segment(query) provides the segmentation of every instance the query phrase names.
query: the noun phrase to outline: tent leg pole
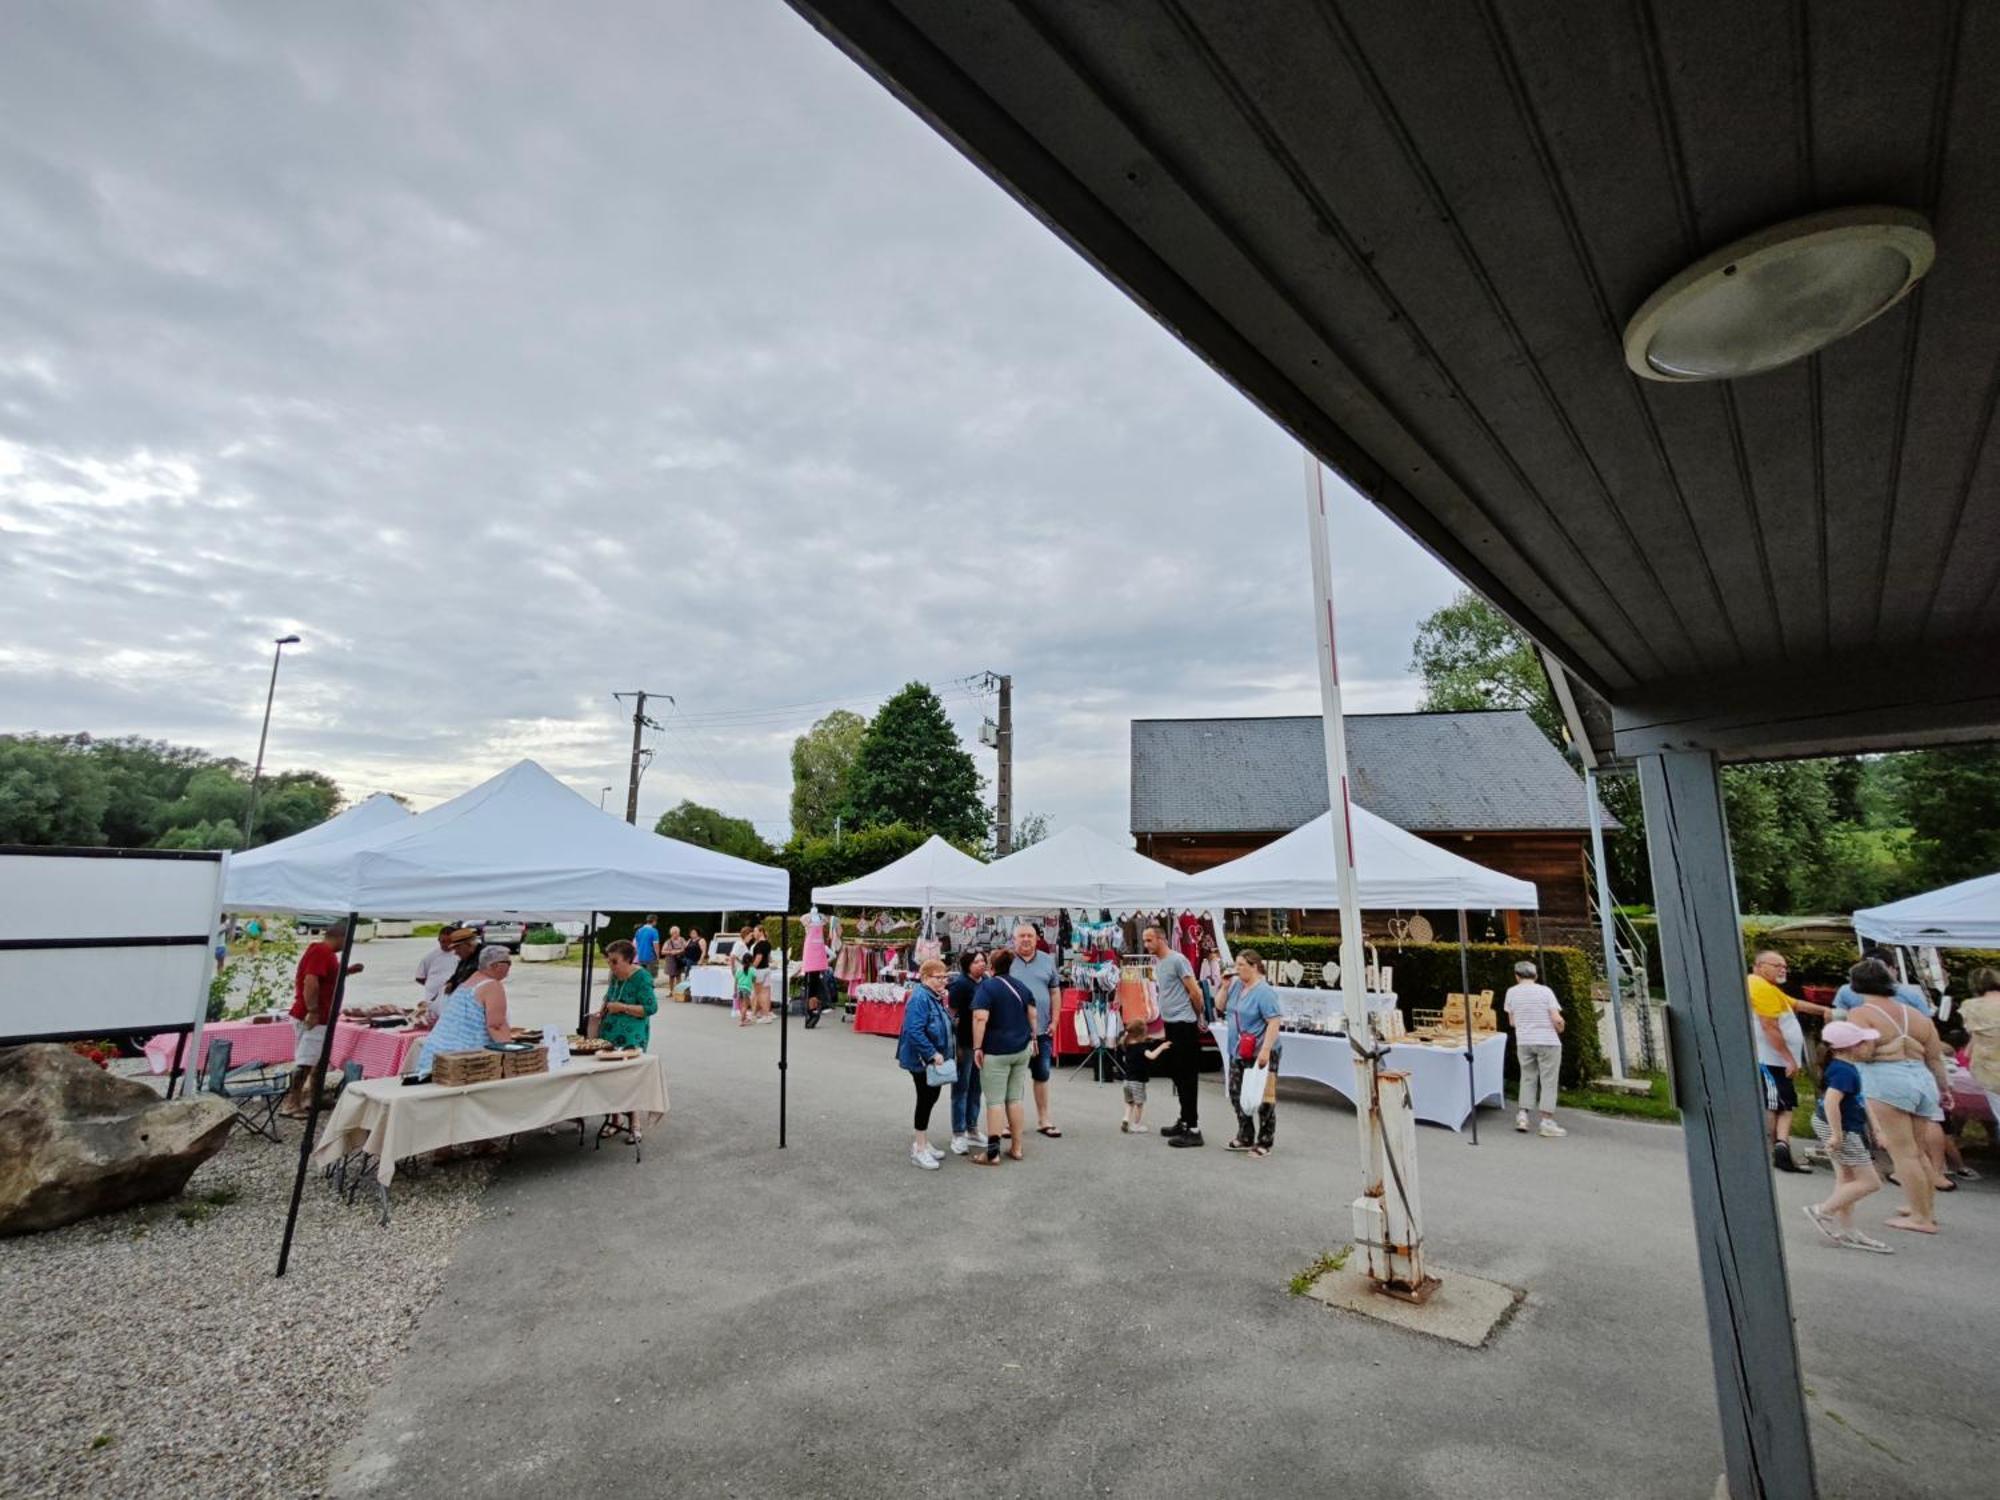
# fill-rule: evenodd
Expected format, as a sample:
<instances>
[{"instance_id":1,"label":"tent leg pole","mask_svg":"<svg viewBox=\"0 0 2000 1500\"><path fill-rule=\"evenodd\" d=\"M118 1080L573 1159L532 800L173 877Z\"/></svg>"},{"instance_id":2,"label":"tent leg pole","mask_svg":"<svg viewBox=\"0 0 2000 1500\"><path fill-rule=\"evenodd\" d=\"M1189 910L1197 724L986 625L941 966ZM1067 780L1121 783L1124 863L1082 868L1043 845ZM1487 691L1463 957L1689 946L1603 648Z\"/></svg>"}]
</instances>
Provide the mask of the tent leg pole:
<instances>
[{"instance_id":1,"label":"tent leg pole","mask_svg":"<svg viewBox=\"0 0 2000 1500\"><path fill-rule=\"evenodd\" d=\"M1478 1145L1478 1097L1474 1056L1473 1025L1473 1003L1469 983L1469 965L1467 943L1467 913L1462 909L1458 914L1461 986L1464 1005L1465 1049L1470 1106L1471 1134L1470 1145Z\"/></svg>"},{"instance_id":2,"label":"tent leg pole","mask_svg":"<svg viewBox=\"0 0 2000 1500\"><path fill-rule=\"evenodd\" d=\"M780 1002L780 1055L778 1065L780 1076L779 1107L779 1149L786 1149L789 1004L789 912L781 915Z\"/></svg>"},{"instance_id":3,"label":"tent leg pole","mask_svg":"<svg viewBox=\"0 0 2000 1500\"><path fill-rule=\"evenodd\" d=\"M347 918L346 932L325 1024L325 1039L315 1065L307 1116L300 1146L299 1159L275 1275L281 1279L286 1272L323 1097L324 1083L344 995L344 985L351 957L358 914L350 911Z\"/></svg>"},{"instance_id":4,"label":"tent leg pole","mask_svg":"<svg viewBox=\"0 0 2000 1500\"><path fill-rule=\"evenodd\" d=\"M587 924L580 967L578 1034L583 1034L587 1031L590 992L594 963L596 922L594 913Z\"/></svg>"}]
</instances>

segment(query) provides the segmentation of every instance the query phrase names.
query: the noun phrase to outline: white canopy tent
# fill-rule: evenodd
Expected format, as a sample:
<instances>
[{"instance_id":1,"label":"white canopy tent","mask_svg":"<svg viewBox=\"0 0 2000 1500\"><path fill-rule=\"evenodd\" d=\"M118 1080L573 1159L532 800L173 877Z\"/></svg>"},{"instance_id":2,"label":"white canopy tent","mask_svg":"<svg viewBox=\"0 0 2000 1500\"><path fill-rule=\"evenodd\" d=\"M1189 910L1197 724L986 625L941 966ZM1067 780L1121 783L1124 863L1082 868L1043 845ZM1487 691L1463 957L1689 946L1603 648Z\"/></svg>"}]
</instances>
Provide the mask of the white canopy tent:
<instances>
[{"instance_id":1,"label":"white canopy tent","mask_svg":"<svg viewBox=\"0 0 2000 1500\"><path fill-rule=\"evenodd\" d=\"M935 889L932 903L937 909L1008 912L1071 908L1104 909L1125 912L1195 904L1182 890L1189 878L1085 827L1068 829L955 880L945 882Z\"/></svg>"},{"instance_id":2,"label":"white canopy tent","mask_svg":"<svg viewBox=\"0 0 2000 1500\"><path fill-rule=\"evenodd\" d=\"M597 808L532 761L525 760L436 808L351 837L327 838L231 866L225 889L227 906L243 910L451 917L470 912L593 919L599 910L789 910L789 873L653 834ZM321 1102L330 1046L320 1050L276 1274L285 1274ZM780 1146L784 1146L786 1041L780 1041ZM352 951L352 931L340 959L344 973ZM340 1014L337 985L330 1021ZM587 953L582 985L590 984Z\"/></svg>"},{"instance_id":3,"label":"white canopy tent","mask_svg":"<svg viewBox=\"0 0 2000 1500\"><path fill-rule=\"evenodd\" d=\"M916 849L873 873L840 884L813 888L812 899L815 906L933 909L939 889L977 876L988 867L935 834Z\"/></svg>"},{"instance_id":4,"label":"white canopy tent","mask_svg":"<svg viewBox=\"0 0 2000 1500\"><path fill-rule=\"evenodd\" d=\"M1534 884L1491 870L1406 831L1356 805L1352 807L1354 862L1361 907L1368 910L1538 910L1538 894ZM1261 849L1184 880L1174 899L1205 907L1338 910L1337 873L1329 811Z\"/></svg>"},{"instance_id":5,"label":"white canopy tent","mask_svg":"<svg viewBox=\"0 0 2000 1500\"><path fill-rule=\"evenodd\" d=\"M1860 937L1879 943L1910 947L2000 948L2000 872L1853 913L1854 930Z\"/></svg>"},{"instance_id":6,"label":"white canopy tent","mask_svg":"<svg viewBox=\"0 0 2000 1500\"><path fill-rule=\"evenodd\" d=\"M654 834L598 809L532 761L526 760L424 814L387 822L373 831L287 850L288 841L231 863L225 898L230 909L328 913L389 913L417 917L451 917L469 912L583 918L603 910L783 911L790 901L788 873Z\"/></svg>"},{"instance_id":7,"label":"white canopy tent","mask_svg":"<svg viewBox=\"0 0 2000 1500\"><path fill-rule=\"evenodd\" d=\"M321 823L296 834L229 857L229 873L255 869L290 859L303 851L352 838L370 836L406 822L416 815L387 793L379 793Z\"/></svg>"}]
</instances>

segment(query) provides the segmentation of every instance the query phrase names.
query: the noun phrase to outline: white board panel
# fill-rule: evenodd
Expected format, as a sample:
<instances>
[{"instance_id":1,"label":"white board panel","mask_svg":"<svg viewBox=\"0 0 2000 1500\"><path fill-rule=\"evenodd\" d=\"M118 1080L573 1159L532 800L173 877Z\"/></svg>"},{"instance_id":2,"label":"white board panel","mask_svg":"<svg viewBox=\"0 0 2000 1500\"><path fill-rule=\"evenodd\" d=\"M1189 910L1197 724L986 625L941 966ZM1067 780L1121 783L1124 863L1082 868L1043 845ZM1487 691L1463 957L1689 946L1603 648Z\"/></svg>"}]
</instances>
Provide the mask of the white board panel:
<instances>
[{"instance_id":1,"label":"white board panel","mask_svg":"<svg viewBox=\"0 0 2000 1500\"><path fill-rule=\"evenodd\" d=\"M194 1025L205 1008L223 871L220 858L161 858L54 852L0 853L0 1036L18 1037L170 1029ZM199 937L199 943L149 947L145 939Z\"/></svg>"},{"instance_id":2,"label":"white board panel","mask_svg":"<svg viewBox=\"0 0 2000 1500\"><path fill-rule=\"evenodd\" d=\"M60 1035L77 1032L111 1032L141 1028L157 1031L189 1026L213 968L213 956L206 947L0 951L0 1036Z\"/></svg>"},{"instance_id":3,"label":"white board panel","mask_svg":"<svg viewBox=\"0 0 2000 1500\"><path fill-rule=\"evenodd\" d=\"M162 936L202 933L215 916L219 860L48 854L0 854L0 939L29 939Z\"/></svg>"}]
</instances>

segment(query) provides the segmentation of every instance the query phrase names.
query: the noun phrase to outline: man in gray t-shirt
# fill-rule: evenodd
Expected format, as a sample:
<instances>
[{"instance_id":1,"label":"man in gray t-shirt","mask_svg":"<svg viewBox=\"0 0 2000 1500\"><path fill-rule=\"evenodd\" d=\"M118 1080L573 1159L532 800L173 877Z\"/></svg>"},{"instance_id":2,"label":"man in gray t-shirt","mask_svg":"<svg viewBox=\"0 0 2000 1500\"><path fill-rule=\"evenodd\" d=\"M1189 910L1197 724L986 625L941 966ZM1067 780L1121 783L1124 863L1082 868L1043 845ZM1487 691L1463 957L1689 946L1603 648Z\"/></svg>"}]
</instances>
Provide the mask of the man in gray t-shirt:
<instances>
[{"instance_id":1,"label":"man in gray t-shirt","mask_svg":"<svg viewBox=\"0 0 2000 1500\"><path fill-rule=\"evenodd\" d=\"M1197 1146L1202 1144L1198 1122L1200 1052L1201 994L1193 969L1186 957L1171 947L1160 927L1147 927L1142 939L1146 952L1151 956L1158 1008L1167 1033L1166 1069L1173 1082L1180 1110L1178 1120L1163 1133L1174 1145Z\"/></svg>"},{"instance_id":2,"label":"man in gray t-shirt","mask_svg":"<svg viewBox=\"0 0 2000 1500\"><path fill-rule=\"evenodd\" d=\"M1053 956L1040 948L1038 931L1031 924L1023 923L1015 928L1011 977L1026 987L1035 1005L1037 1037L1029 1053L1030 1072L1039 1134L1058 1139L1062 1134L1052 1121L1049 1086L1053 1062L1053 1031L1058 1018L1057 971Z\"/></svg>"}]
</instances>

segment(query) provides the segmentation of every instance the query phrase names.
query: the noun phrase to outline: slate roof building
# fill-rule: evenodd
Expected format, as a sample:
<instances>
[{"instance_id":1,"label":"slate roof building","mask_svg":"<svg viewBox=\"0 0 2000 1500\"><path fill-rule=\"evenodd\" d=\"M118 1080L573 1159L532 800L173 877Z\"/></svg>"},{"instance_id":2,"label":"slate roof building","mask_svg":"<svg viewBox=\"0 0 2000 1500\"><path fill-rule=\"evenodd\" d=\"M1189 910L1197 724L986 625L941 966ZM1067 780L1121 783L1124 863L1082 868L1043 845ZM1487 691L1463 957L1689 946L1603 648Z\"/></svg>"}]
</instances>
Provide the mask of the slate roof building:
<instances>
[{"instance_id":1,"label":"slate roof building","mask_svg":"<svg viewBox=\"0 0 2000 1500\"><path fill-rule=\"evenodd\" d=\"M1582 777L1521 710L1351 714L1346 717L1352 794L1360 805L1403 828L1494 869L1537 883L1546 937L1584 938L1590 929L1587 805ZM1141 853L1189 873L1210 868L1272 841L1327 810L1321 719L1314 716L1134 720L1131 725L1131 830Z\"/></svg>"}]
</instances>

